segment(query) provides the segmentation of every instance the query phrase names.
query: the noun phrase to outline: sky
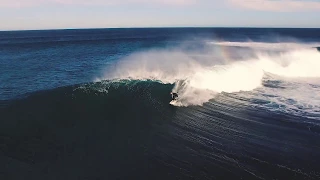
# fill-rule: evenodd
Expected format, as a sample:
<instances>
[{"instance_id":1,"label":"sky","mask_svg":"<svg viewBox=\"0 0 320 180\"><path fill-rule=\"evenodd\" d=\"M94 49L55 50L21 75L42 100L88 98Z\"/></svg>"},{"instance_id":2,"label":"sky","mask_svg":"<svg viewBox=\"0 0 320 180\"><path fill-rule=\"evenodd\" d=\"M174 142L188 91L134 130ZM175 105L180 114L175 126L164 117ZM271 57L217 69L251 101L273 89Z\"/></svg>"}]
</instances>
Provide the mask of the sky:
<instances>
[{"instance_id":1,"label":"sky","mask_svg":"<svg viewBox=\"0 0 320 180\"><path fill-rule=\"evenodd\" d=\"M62 29L85 28L103 28L126 27L296 27L307 28L311 27L320 28L320 0L0 0L0 30L17 30L40 29Z\"/></svg>"}]
</instances>

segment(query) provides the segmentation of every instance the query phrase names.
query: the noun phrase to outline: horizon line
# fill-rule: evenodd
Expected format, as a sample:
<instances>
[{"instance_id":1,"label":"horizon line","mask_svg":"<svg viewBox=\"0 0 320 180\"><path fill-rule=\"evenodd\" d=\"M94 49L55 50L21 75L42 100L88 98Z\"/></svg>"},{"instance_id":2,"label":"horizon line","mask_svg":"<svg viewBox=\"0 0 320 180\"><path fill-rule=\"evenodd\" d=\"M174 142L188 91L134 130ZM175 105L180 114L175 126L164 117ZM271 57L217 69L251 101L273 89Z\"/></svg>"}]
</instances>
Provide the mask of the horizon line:
<instances>
[{"instance_id":1,"label":"horizon line","mask_svg":"<svg viewBox=\"0 0 320 180\"><path fill-rule=\"evenodd\" d=\"M282 26L284 27L278 26L149 26L151 27L145 26L137 26L135 27L90 27L84 28L86 27L72 28L51 28L27 29L5 29L1 30L0 28L0 32L17 31L41 31L60 30L85 30L104 29L156 29L167 28L165 29L172 28L243 28L270 29L320 29L320 27L306 27Z\"/></svg>"}]
</instances>

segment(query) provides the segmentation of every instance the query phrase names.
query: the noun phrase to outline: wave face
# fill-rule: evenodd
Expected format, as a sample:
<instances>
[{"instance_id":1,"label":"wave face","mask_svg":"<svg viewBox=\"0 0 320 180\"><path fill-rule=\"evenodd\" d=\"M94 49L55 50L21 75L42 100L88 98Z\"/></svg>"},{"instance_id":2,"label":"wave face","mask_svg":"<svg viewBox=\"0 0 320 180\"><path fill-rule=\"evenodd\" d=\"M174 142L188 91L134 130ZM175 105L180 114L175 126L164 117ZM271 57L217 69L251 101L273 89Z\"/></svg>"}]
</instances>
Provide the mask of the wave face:
<instances>
[{"instance_id":1,"label":"wave face","mask_svg":"<svg viewBox=\"0 0 320 180\"><path fill-rule=\"evenodd\" d=\"M24 177L62 179L73 170L77 171L72 176L76 175L84 179L88 177L108 177L112 179L123 179L145 177L164 179L174 179L178 177L185 179L226 179L263 179L285 178L296 179L316 179L320 177L318 159L313 157L320 157L320 145L318 140L320 132L319 115L316 119L308 118L302 108L298 108L301 112L296 111L297 115L283 111L273 112L272 110L283 108L284 104L290 103L294 106L295 100L281 98L274 102L260 98L256 99L258 94L277 99L276 92L285 90L288 98L292 98L289 92L294 93L289 87L294 87L281 81L265 79L261 85L265 88L256 91L235 93L217 93L214 98L201 106L176 107L169 104L170 99L169 92L178 85L146 80L147 81L132 80L105 81L61 88L34 93L25 98L13 101L0 109L1 117L0 151L4 155L1 160L9 165L4 169L6 173L12 168L22 173L9 176L16 179L20 175ZM274 96L266 95L274 92Z\"/></svg>"}]
</instances>

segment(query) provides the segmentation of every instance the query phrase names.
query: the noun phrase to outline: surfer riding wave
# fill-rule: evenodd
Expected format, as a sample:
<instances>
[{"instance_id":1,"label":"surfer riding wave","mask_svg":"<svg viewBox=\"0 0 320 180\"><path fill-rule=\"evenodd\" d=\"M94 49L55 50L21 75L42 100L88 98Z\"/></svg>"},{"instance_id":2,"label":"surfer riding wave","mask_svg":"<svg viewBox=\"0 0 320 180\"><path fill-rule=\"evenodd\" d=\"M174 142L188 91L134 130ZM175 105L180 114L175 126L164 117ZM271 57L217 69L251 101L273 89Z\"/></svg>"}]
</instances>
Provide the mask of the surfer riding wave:
<instances>
[{"instance_id":1,"label":"surfer riding wave","mask_svg":"<svg viewBox=\"0 0 320 180\"><path fill-rule=\"evenodd\" d=\"M170 93L172 97L172 100L176 100L176 99L178 96L178 94L173 92Z\"/></svg>"}]
</instances>

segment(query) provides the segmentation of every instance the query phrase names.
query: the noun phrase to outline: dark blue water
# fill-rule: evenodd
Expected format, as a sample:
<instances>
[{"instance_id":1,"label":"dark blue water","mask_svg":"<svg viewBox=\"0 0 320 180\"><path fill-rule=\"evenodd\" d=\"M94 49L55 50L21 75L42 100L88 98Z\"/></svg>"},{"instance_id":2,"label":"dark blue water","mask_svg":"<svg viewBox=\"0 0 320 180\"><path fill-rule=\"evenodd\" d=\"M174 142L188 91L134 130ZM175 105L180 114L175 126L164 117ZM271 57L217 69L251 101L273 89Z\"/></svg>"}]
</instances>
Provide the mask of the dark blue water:
<instances>
[{"instance_id":1,"label":"dark blue water","mask_svg":"<svg viewBox=\"0 0 320 180\"><path fill-rule=\"evenodd\" d=\"M204 52L209 49L208 42L218 42L222 41L243 42L251 41L264 42L315 44L320 42L320 29L279 29L245 28L155 28L151 29L95 29L73 30L23 31L0 32L0 179L162 179L320 179L320 125L315 106L305 114L288 111L276 111L282 105L274 104L275 111L269 108L265 108L270 102L235 93L221 93L215 98L201 106L176 107L169 104L170 98L169 94L175 84L164 84L153 81L126 80L118 82L108 81L94 82L97 77L101 77L114 64L133 53L156 49L172 50L178 47L189 52ZM264 81L263 88L281 92L286 88L279 85L281 81ZM308 115L313 109L315 116ZM172 64L179 60L172 58ZM314 85L315 93L318 86Z\"/></svg>"}]
</instances>

